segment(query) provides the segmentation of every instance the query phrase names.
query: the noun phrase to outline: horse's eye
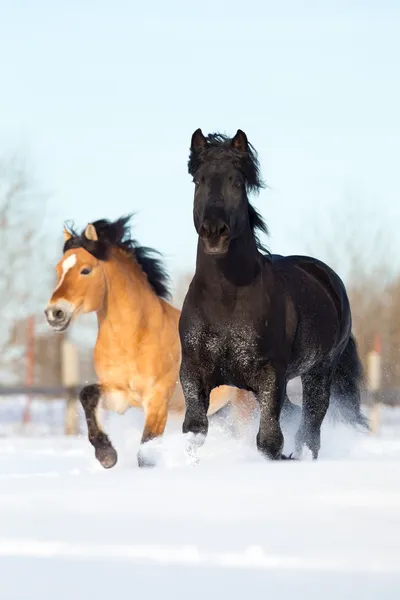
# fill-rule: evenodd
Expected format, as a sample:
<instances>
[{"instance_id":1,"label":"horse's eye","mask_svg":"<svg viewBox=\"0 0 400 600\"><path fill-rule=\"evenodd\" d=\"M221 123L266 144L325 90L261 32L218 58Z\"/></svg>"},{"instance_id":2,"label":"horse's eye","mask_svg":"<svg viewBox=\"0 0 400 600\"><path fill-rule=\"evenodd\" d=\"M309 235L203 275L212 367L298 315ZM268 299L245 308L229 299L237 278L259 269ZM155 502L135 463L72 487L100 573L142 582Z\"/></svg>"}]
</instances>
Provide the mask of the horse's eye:
<instances>
[{"instance_id":1,"label":"horse's eye","mask_svg":"<svg viewBox=\"0 0 400 600\"><path fill-rule=\"evenodd\" d=\"M195 179L193 179L193 183L197 186L199 185L199 180Z\"/></svg>"},{"instance_id":2,"label":"horse's eye","mask_svg":"<svg viewBox=\"0 0 400 600\"><path fill-rule=\"evenodd\" d=\"M90 268L83 268L80 273L82 274L80 275L87 275L91 273L92 271L92 269Z\"/></svg>"},{"instance_id":3,"label":"horse's eye","mask_svg":"<svg viewBox=\"0 0 400 600\"><path fill-rule=\"evenodd\" d=\"M235 186L239 188L242 187L242 181L240 180L236 180L235 182Z\"/></svg>"}]
</instances>

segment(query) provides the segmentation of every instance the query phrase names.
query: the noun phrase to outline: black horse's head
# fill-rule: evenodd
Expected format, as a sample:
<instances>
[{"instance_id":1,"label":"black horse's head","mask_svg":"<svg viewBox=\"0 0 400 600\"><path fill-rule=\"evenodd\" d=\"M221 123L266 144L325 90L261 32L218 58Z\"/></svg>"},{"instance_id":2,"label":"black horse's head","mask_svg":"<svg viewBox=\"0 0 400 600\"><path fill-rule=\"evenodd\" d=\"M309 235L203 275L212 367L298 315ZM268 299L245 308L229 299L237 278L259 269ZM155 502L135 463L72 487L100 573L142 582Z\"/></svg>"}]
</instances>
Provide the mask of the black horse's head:
<instances>
[{"instance_id":1,"label":"black horse's head","mask_svg":"<svg viewBox=\"0 0 400 600\"><path fill-rule=\"evenodd\" d=\"M266 231L266 227L257 212L249 203L247 196L248 191L258 191L263 185L260 177L257 156L243 131L239 130L232 139L220 134L211 134L205 137L199 128L192 136L188 169L193 178L195 184L194 207L194 221L197 232L202 240L205 253L220 256L227 253L231 241L243 235L250 229L258 228Z\"/></svg>"}]
</instances>

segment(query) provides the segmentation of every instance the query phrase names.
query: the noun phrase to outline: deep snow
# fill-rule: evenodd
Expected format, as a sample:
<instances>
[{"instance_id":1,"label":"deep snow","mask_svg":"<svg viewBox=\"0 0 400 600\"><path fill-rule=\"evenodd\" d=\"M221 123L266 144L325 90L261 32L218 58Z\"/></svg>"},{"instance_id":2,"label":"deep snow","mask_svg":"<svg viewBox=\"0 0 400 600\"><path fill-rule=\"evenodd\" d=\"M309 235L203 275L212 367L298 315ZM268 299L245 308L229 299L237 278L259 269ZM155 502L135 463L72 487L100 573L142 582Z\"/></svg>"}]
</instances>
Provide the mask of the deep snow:
<instances>
[{"instance_id":1,"label":"deep snow","mask_svg":"<svg viewBox=\"0 0 400 600\"><path fill-rule=\"evenodd\" d=\"M400 599L400 411L384 409L382 428L377 436L357 433L344 427L324 426L321 461L267 463L255 453L252 430L243 440L233 439L222 425L215 422L196 468L186 464L183 439L172 423L162 445L160 466L152 470L138 470L135 456L140 433L140 419L135 414L112 418L106 423L121 459L112 471L105 471L97 464L86 438L68 439L62 436L21 436L9 433L0 439L0 599L28 598L32 600L152 598L178 599L259 597L268 599L383 600Z\"/></svg>"}]
</instances>

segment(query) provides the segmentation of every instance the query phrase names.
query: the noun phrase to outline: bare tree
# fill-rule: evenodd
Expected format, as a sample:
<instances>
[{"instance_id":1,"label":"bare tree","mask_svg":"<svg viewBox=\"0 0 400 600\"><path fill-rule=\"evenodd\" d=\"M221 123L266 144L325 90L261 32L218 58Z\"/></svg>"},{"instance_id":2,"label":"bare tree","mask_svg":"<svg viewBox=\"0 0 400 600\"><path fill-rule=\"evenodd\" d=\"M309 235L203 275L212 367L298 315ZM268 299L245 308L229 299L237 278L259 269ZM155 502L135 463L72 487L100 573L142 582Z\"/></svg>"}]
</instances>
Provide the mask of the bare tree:
<instances>
[{"instance_id":1,"label":"bare tree","mask_svg":"<svg viewBox=\"0 0 400 600\"><path fill-rule=\"evenodd\" d=\"M357 341L361 358L366 366L367 356L374 346L375 337L379 336L382 343L383 388L400 387L400 372L398 367L400 356L400 283L398 255L395 251L395 240L386 232L391 231L384 221L384 215L380 214L378 205L369 209L360 202L348 202L349 208L325 215L325 219L315 227L316 232L309 243L309 253L328 263L344 279L351 304L354 331Z\"/></svg>"},{"instance_id":2,"label":"bare tree","mask_svg":"<svg viewBox=\"0 0 400 600\"><path fill-rule=\"evenodd\" d=\"M17 378L21 381L23 377L17 375L21 365L24 348L14 331L17 322L38 310L46 287L44 283L48 273L46 268L43 226L43 218L45 211L45 198L36 191L34 182L28 173L26 162L16 156L0 158L0 309L2 320L0 331L0 383L9 382Z\"/></svg>"}]
</instances>

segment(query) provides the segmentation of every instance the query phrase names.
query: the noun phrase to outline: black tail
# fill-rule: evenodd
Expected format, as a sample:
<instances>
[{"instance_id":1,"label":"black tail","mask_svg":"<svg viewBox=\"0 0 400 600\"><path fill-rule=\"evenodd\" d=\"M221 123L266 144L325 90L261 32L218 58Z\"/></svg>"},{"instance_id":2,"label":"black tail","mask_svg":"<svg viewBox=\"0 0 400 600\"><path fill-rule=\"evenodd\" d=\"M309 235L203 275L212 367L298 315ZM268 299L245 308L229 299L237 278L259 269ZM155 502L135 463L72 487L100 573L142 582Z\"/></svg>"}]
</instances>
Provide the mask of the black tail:
<instances>
[{"instance_id":1,"label":"black tail","mask_svg":"<svg viewBox=\"0 0 400 600\"><path fill-rule=\"evenodd\" d=\"M335 417L345 422L354 426L360 425L365 428L369 428L368 420L363 415L361 411L361 392L364 381L364 374L362 365L358 354L357 345L354 336L351 334L347 344L341 356L334 375L331 390L332 395L330 405L333 409L333 413Z\"/></svg>"}]
</instances>

